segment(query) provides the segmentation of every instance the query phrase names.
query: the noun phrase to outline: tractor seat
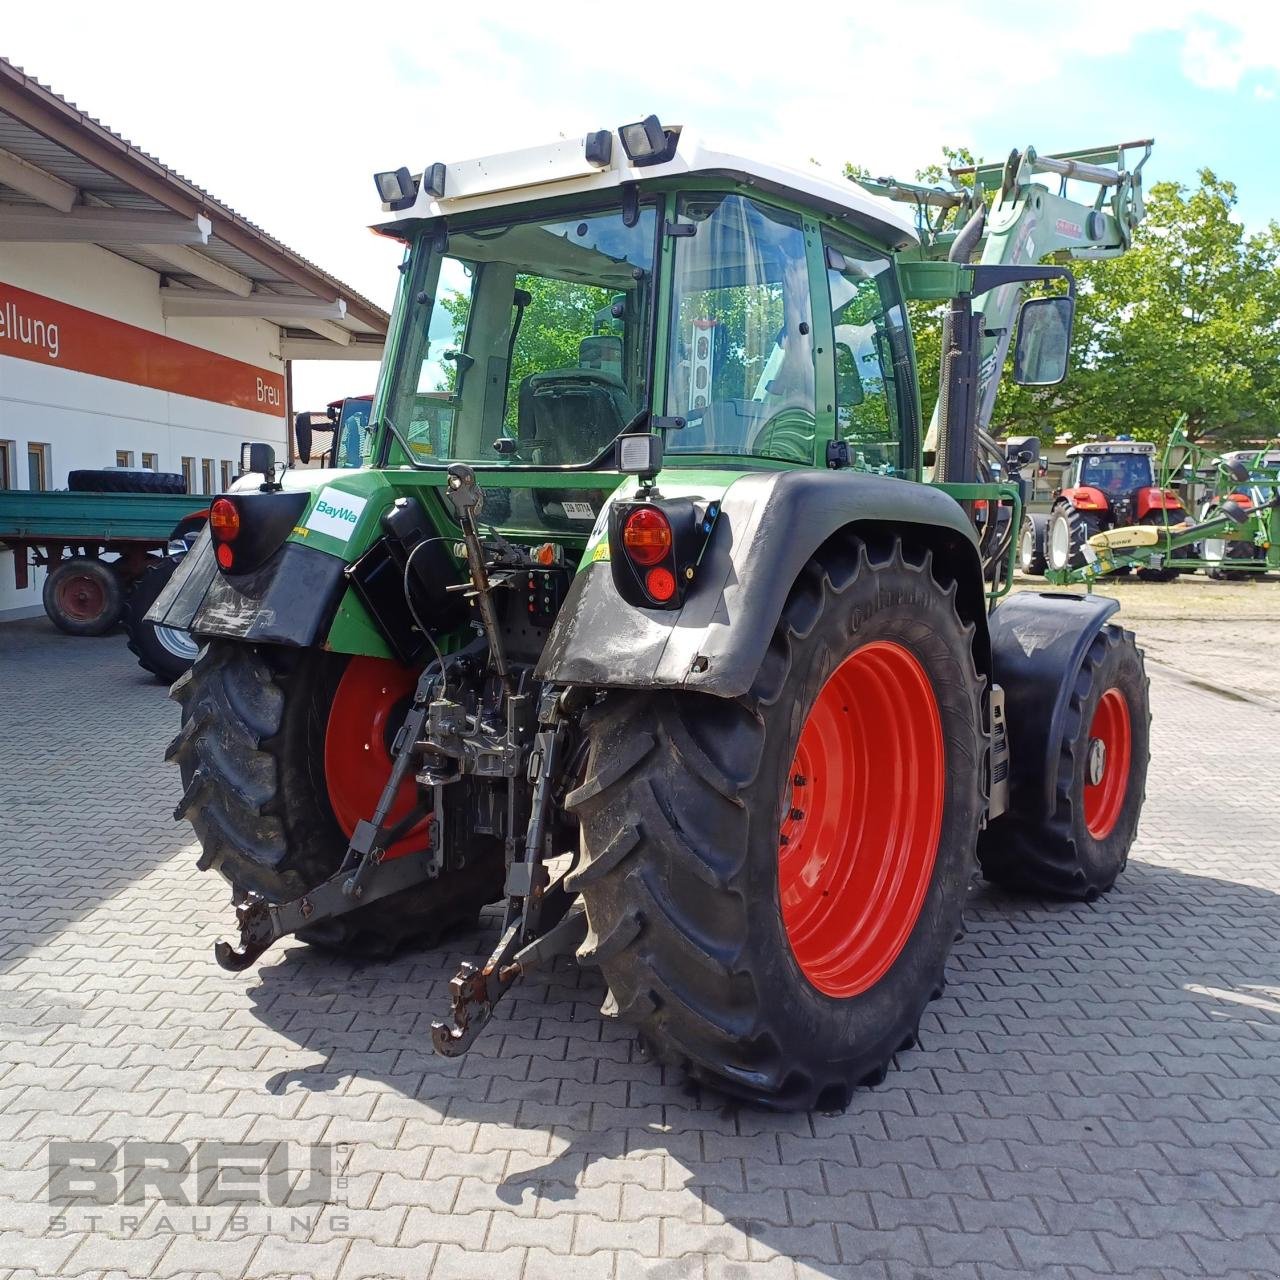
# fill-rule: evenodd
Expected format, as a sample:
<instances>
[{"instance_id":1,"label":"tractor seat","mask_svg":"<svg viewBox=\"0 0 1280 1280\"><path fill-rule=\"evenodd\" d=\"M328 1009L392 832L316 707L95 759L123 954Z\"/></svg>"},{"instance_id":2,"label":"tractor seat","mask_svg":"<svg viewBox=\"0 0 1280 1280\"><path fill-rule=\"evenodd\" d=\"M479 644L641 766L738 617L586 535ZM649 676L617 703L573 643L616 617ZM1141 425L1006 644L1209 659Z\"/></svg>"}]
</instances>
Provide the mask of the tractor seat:
<instances>
[{"instance_id":1,"label":"tractor seat","mask_svg":"<svg viewBox=\"0 0 1280 1280\"><path fill-rule=\"evenodd\" d=\"M600 370L570 368L527 375L519 384L517 408L517 434L522 453L536 451L536 461L547 466L587 462L604 450L635 414L625 386L617 376Z\"/></svg>"}]
</instances>

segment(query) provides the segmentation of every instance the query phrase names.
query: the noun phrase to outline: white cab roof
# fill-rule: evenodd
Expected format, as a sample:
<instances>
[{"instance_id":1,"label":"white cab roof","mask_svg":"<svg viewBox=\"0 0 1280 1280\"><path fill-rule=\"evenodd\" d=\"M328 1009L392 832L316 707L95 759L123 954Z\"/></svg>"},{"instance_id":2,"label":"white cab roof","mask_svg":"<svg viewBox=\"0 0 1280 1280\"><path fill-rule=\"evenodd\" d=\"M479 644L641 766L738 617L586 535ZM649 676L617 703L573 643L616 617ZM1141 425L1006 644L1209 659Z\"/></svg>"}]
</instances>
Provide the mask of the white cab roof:
<instances>
[{"instance_id":1,"label":"white cab roof","mask_svg":"<svg viewBox=\"0 0 1280 1280\"><path fill-rule=\"evenodd\" d=\"M392 236L409 234L399 224L567 195L605 191L630 182L643 183L683 176L726 177L772 194L788 196L846 220L891 247L904 248L919 242L912 218L900 204L873 196L851 181L830 177L817 168L799 169L720 151L707 146L687 130L681 130L674 156L668 161L641 167L631 164L615 131L612 135L612 156L603 167L585 160L586 135L528 149L467 160L447 161L444 194L436 199L421 189L420 174L417 198L411 207L394 213L385 205L375 229Z\"/></svg>"},{"instance_id":2,"label":"white cab roof","mask_svg":"<svg viewBox=\"0 0 1280 1280\"><path fill-rule=\"evenodd\" d=\"M1155 446L1153 442L1135 441L1112 441L1110 442L1096 442L1077 445L1067 450L1067 458L1087 454L1155 454Z\"/></svg>"}]
</instances>

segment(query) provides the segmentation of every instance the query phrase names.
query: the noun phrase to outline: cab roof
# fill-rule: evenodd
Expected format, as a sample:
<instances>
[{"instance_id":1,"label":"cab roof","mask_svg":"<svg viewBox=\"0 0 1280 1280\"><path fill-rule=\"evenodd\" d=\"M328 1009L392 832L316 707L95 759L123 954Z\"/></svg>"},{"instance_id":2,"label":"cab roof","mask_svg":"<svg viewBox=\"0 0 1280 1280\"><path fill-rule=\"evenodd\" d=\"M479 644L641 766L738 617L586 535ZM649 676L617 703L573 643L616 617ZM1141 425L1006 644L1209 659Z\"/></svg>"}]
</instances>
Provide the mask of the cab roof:
<instances>
[{"instance_id":1,"label":"cab roof","mask_svg":"<svg viewBox=\"0 0 1280 1280\"><path fill-rule=\"evenodd\" d=\"M668 127L669 158L641 165L632 162L614 132L606 161L588 159L589 144L601 134L588 134L540 146L468 160L444 162L443 194L433 195L424 189L421 172L413 175L416 194L410 206L396 210L384 202L383 217L372 229L402 240L411 236L422 221L574 194L593 194L633 183L645 185L686 176L724 178L805 204L842 220L890 248L905 249L919 243L912 218L897 203L874 196L849 180L830 178L818 169L798 169L714 149L685 129Z\"/></svg>"},{"instance_id":2,"label":"cab roof","mask_svg":"<svg viewBox=\"0 0 1280 1280\"><path fill-rule=\"evenodd\" d=\"M1088 454L1120 454L1124 455L1143 454L1153 455L1155 451L1155 443L1140 441L1110 441L1085 443L1069 448L1066 455L1068 458Z\"/></svg>"}]
</instances>

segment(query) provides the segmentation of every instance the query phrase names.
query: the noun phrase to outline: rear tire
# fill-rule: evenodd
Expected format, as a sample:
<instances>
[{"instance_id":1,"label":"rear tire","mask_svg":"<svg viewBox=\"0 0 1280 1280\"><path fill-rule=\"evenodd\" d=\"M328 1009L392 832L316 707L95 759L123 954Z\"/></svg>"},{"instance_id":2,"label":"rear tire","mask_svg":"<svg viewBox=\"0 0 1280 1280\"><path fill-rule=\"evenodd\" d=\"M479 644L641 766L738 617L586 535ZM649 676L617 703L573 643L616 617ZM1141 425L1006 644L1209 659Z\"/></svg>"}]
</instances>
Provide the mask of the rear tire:
<instances>
[{"instance_id":1,"label":"rear tire","mask_svg":"<svg viewBox=\"0 0 1280 1280\"><path fill-rule=\"evenodd\" d=\"M1169 582L1180 576L1182 570L1175 568L1166 568L1138 567L1137 576L1140 580L1155 582ZM1141 524L1164 527L1166 522L1162 513L1151 512L1141 520ZM1170 519L1167 524L1172 525L1179 523L1186 518L1184 512L1179 520Z\"/></svg>"},{"instance_id":2,"label":"rear tire","mask_svg":"<svg viewBox=\"0 0 1280 1280\"><path fill-rule=\"evenodd\" d=\"M321 651L248 645L219 638L204 646L191 669L176 682L171 694L182 706L182 727L166 754L180 765L184 792L174 817L191 821L202 848L198 867L218 869L239 894L249 889L276 903L296 898L335 873L349 843L330 802L324 752L329 713L350 658ZM504 865L501 841L476 839L466 851L465 865L449 865L439 878L299 932L300 939L328 948L370 956L387 956L406 945L430 945L449 932L474 924L480 907L502 895Z\"/></svg>"},{"instance_id":3,"label":"rear tire","mask_svg":"<svg viewBox=\"0 0 1280 1280\"><path fill-rule=\"evenodd\" d=\"M199 644L188 631L147 621L145 615L176 570L180 560L170 557L152 559L127 594L122 615L122 621L130 650L138 659L139 665L166 685L171 684L189 669L199 649Z\"/></svg>"},{"instance_id":4,"label":"rear tire","mask_svg":"<svg viewBox=\"0 0 1280 1280\"><path fill-rule=\"evenodd\" d=\"M118 623L123 605L124 593L119 576L111 566L96 558L80 556L62 560L48 572L43 588L42 597L44 609L54 625L67 634L78 636L96 636L104 634Z\"/></svg>"},{"instance_id":5,"label":"rear tire","mask_svg":"<svg viewBox=\"0 0 1280 1280\"><path fill-rule=\"evenodd\" d=\"M1045 553L1045 542L1048 519L1046 515L1035 513L1028 513L1023 520L1019 544L1019 567L1024 574L1032 576L1043 576L1048 566Z\"/></svg>"},{"instance_id":6,"label":"rear tire","mask_svg":"<svg viewBox=\"0 0 1280 1280\"><path fill-rule=\"evenodd\" d=\"M629 1019L662 1060L681 1065L696 1080L755 1103L779 1109L844 1108L854 1086L879 1083L895 1053L913 1046L924 1007L942 991L944 964L961 927L979 820L980 706L982 684L972 657L973 628L957 615L955 582L946 582L930 554L906 550L896 538L876 548L841 538L823 547L794 583L756 683L740 700L677 692L609 693L586 719L590 750L584 782L565 801L581 822L582 856L570 883L583 897L591 928L579 958L600 965L611 992L605 1008ZM936 739L889 696L863 703L860 688L875 684L874 663L891 661L917 677L916 692L933 711ZM829 757L805 747L816 707L836 731ZM843 844L815 835L837 811L849 819ZM899 772L897 802L886 796L876 760ZM929 794L938 826L929 827L916 807ZM882 876L889 841L897 843L893 877ZM837 684L852 663L867 664L858 680ZM801 780L792 770L808 759L815 776ZM850 706L865 728L849 732ZM797 868L792 838L805 861Z\"/></svg>"},{"instance_id":7,"label":"rear tire","mask_svg":"<svg viewBox=\"0 0 1280 1280\"><path fill-rule=\"evenodd\" d=\"M1142 656L1132 633L1110 624L1095 637L1072 684L1059 747L1057 787L1051 817L1033 811L1040 795L1026 796L1027 813L1011 810L993 821L979 838L978 855L986 879L1009 887L1059 897L1090 901L1110 889L1126 864L1143 805L1149 757L1149 687ZM1095 740L1105 743L1100 761ZM1091 768L1097 771L1097 782L1091 781Z\"/></svg>"},{"instance_id":8,"label":"rear tire","mask_svg":"<svg viewBox=\"0 0 1280 1280\"><path fill-rule=\"evenodd\" d=\"M1102 530L1102 521L1098 513L1084 512L1066 503L1061 503L1049 514L1045 543L1047 566L1056 571L1080 568L1085 564L1084 548L1089 538Z\"/></svg>"}]
</instances>

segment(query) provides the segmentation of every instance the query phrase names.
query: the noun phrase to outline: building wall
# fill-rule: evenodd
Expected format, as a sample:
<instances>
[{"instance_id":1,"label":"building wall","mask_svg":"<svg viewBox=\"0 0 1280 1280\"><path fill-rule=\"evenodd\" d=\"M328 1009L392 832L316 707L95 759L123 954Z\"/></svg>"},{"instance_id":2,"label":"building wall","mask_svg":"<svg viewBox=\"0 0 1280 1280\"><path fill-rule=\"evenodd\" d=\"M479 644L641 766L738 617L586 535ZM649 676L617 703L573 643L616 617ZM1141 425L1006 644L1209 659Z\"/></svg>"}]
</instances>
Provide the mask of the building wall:
<instances>
[{"instance_id":1,"label":"building wall","mask_svg":"<svg viewBox=\"0 0 1280 1280\"><path fill-rule=\"evenodd\" d=\"M48 488L65 488L69 469L115 466L118 451L131 452L133 466L143 466L143 453L157 455L157 469L181 473L183 458L194 459L194 492L221 491L223 462L235 472L243 440L270 443L280 457L287 457L285 410L279 390L284 371L276 325L257 319L164 318L161 313L159 275L93 245L0 244L0 308L17 289L198 348L196 352L136 335L138 347L159 346L165 359L163 383L169 388L192 386L198 396L130 381L122 360L121 378L64 367L75 351L74 333L60 332L55 356L52 343L16 349L11 340L0 355L0 442L10 442L14 487L28 486L28 445L48 445ZM262 371L268 390L260 407L217 402L201 352L226 357ZM14 586L12 553L0 550L0 620L39 613L44 570L35 571L29 588L20 592ZM202 463L212 460L212 485L206 487Z\"/></svg>"}]
</instances>

